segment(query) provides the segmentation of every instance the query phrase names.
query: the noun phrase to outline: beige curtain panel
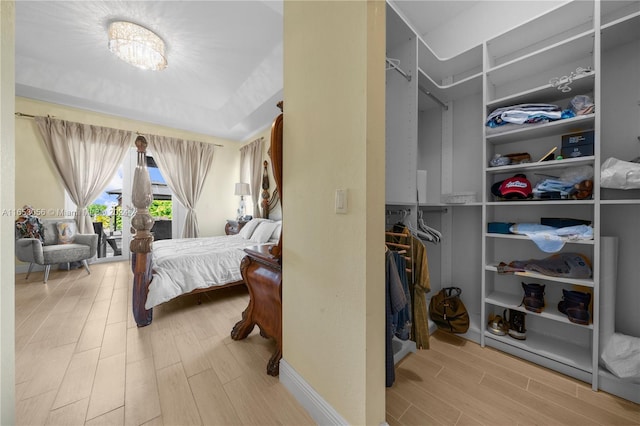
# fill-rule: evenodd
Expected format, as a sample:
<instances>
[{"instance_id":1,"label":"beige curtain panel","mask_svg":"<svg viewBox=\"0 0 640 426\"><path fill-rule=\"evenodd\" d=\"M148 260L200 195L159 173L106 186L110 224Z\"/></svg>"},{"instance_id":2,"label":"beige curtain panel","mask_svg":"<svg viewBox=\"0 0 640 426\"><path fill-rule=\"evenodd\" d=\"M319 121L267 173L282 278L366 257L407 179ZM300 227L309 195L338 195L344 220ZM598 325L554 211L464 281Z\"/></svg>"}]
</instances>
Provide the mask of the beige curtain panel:
<instances>
[{"instance_id":1,"label":"beige curtain panel","mask_svg":"<svg viewBox=\"0 0 640 426\"><path fill-rule=\"evenodd\" d=\"M132 132L128 131L72 122L46 117L37 116L35 120L42 136L46 148L55 167L58 172L67 191L77 207L76 218L79 233L94 233L92 222L86 207L101 194L116 173L124 158L131 144Z\"/></svg>"},{"instance_id":2,"label":"beige curtain panel","mask_svg":"<svg viewBox=\"0 0 640 426\"><path fill-rule=\"evenodd\" d=\"M249 181L253 206L253 217L261 218L260 202L262 175L262 151L263 139L260 138L240 148L241 157L240 160L241 167L240 174L240 181L243 182L248 177Z\"/></svg>"},{"instance_id":3,"label":"beige curtain panel","mask_svg":"<svg viewBox=\"0 0 640 426\"><path fill-rule=\"evenodd\" d=\"M199 236L199 229L195 207L200 197L204 183L212 165L215 146L208 143L154 135L145 136L149 144L149 148L158 167L169 187L180 203L188 209L181 238L195 238Z\"/></svg>"}]
</instances>

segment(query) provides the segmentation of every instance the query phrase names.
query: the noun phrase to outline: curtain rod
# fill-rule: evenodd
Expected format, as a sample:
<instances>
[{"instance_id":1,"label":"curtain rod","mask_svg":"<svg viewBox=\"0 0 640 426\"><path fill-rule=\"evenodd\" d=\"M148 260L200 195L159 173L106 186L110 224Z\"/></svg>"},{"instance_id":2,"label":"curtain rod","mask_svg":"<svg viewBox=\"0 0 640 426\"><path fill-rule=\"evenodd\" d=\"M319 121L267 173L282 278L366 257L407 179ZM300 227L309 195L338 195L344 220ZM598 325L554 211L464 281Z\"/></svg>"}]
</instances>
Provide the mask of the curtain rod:
<instances>
[{"instance_id":1,"label":"curtain rod","mask_svg":"<svg viewBox=\"0 0 640 426\"><path fill-rule=\"evenodd\" d=\"M448 110L448 106L434 95L429 91L421 85L419 85L419 90L423 92L423 93L431 98L446 110Z\"/></svg>"},{"instance_id":2,"label":"curtain rod","mask_svg":"<svg viewBox=\"0 0 640 426\"><path fill-rule=\"evenodd\" d=\"M147 133L142 133L138 131L134 132L139 136L140 136L151 135ZM224 145L213 143L212 144L212 145L220 147L224 147ZM156 136L161 136L159 135L153 135ZM182 138L177 138L180 139ZM202 142L205 143L207 142Z\"/></svg>"},{"instance_id":3,"label":"curtain rod","mask_svg":"<svg viewBox=\"0 0 640 426\"><path fill-rule=\"evenodd\" d=\"M35 118L36 116L28 114L26 114L19 112L15 112L15 115L19 117L31 118Z\"/></svg>"}]
</instances>

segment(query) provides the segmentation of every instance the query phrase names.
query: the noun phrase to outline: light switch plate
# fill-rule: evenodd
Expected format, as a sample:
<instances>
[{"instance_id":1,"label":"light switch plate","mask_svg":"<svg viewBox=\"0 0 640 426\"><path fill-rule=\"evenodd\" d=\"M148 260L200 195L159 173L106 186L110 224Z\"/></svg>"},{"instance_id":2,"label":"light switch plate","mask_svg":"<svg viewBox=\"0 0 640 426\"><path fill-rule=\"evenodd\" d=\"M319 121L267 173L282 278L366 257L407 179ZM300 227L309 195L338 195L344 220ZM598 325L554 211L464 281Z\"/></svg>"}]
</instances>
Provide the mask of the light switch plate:
<instances>
[{"instance_id":1,"label":"light switch plate","mask_svg":"<svg viewBox=\"0 0 640 426\"><path fill-rule=\"evenodd\" d=\"M347 202L348 194L347 189L336 189L335 198L335 213L340 214L346 214L348 207Z\"/></svg>"}]
</instances>

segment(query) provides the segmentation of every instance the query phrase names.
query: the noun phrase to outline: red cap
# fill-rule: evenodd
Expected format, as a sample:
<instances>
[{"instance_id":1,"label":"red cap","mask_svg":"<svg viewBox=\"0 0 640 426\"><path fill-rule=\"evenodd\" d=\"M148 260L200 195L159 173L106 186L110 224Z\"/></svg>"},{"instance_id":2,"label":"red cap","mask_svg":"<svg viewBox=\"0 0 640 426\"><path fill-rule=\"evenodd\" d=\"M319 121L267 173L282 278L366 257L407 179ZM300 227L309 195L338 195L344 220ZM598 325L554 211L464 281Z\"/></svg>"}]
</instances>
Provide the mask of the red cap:
<instances>
[{"instance_id":1,"label":"red cap","mask_svg":"<svg viewBox=\"0 0 640 426\"><path fill-rule=\"evenodd\" d=\"M530 181L525 177L519 176L515 176L504 180L500 186L499 191L502 196L506 198L513 196L525 198L528 198L532 196L532 187Z\"/></svg>"}]
</instances>

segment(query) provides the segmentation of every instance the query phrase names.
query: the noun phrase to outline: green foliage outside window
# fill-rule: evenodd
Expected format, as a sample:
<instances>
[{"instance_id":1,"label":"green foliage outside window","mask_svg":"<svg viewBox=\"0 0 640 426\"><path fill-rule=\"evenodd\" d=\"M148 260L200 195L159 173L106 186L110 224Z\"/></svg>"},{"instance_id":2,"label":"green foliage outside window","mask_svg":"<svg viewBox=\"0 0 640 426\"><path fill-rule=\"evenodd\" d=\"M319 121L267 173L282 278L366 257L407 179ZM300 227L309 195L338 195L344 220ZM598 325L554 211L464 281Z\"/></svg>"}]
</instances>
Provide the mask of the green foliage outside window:
<instances>
[{"instance_id":1,"label":"green foliage outside window","mask_svg":"<svg viewBox=\"0 0 640 426\"><path fill-rule=\"evenodd\" d=\"M172 218L172 200L154 200L151 205L149 209L151 216L155 218L171 220Z\"/></svg>"},{"instance_id":2,"label":"green foliage outside window","mask_svg":"<svg viewBox=\"0 0 640 426\"><path fill-rule=\"evenodd\" d=\"M107 206L102 204L93 204L87 207L87 208L94 222L99 222L103 224L103 229L121 231L122 229L122 208L119 206L114 207L112 215L107 215ZM158 219L172 220L172 200L154 200L149 209L151 216Z\"/></svg>"}]
</instances>

